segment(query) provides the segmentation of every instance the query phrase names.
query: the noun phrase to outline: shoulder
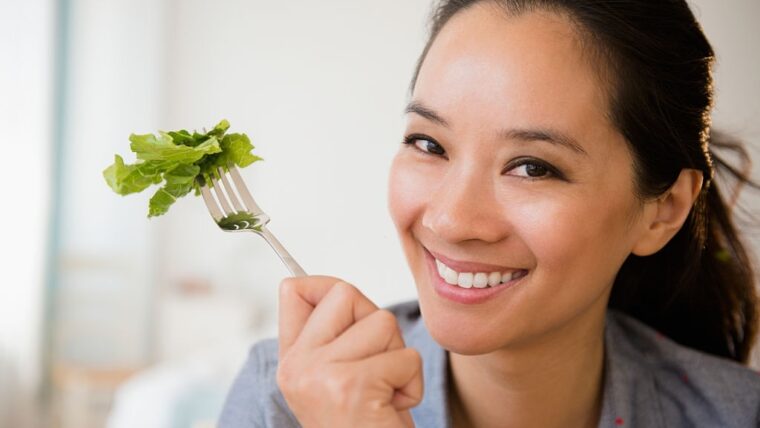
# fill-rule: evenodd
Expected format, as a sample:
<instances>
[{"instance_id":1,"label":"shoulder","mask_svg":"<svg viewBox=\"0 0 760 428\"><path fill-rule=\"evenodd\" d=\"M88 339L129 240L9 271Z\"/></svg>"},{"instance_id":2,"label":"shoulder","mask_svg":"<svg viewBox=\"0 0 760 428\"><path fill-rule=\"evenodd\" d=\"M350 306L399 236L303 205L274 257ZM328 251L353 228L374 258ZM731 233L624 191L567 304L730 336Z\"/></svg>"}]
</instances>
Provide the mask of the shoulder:
<instances>
[{"instance_id":1,"label":"shoulder","mask_svg":"<svg viewBox=\"0 0 760 428\"><path fill-rule=\"evenodd\" d=\"M278 359L278 344L276 339L270 338L258 342L251 347L247 359L227 395L219 422L219 428L267 427L271 426L284 427L300 427L287 405L277 385L276 374Z\"/></svg>"},{"instance_id":2,"label":"shoulder","mask_svg":"<svg viewBox=\"0 0 760 428\"><path fill-rule=\"evenodd\" d=\"M429 333L422 317L418 300L414 300L396 304L383 309L390 311L395 316L406 346L417 349L421 356L425 365L430 367L429 375L435 377L435 381L445 372L446 358L446 354L439 344L433 340Z\"/></svg>"},{"instance_id":3,"label":"shoulder","mask_svg":"<svg viewBox=\"0 0 760 428\"><path fill-rule=\"evenodd\" d=\"M650 383L646 388L656 396L650 398L650 405L656 405L661 414L663 421L671 426L675 423L702 426L744 427L757 426L760 421L760 373L734 361L712 355L678 344L641 322L620 312L612 311L608 314L607 350L618 369L628 373L627 379L636 379L631 383L639 385Z\"/></svg>"},{"instance_id":4,"label":"shoulder","mask_svg":"<svg viewBox=\"0 0 760 428\"><path fill-rule=\"evenodd\" d=\"M228 393L219 422L219 428L233 428L274 426L279 427L299 427L297 420L290 410L277 385L276 376L278 361L278 343L275 337L256 342L251 348L247 359ZM397 304L384 308L394 314L407 343L416 339L415 331L421 323L419 307L416 300Z\"/></svg>"},{"instance_id":5,"label":"shoulder","mask_svg":"<svg viewBox=\"0 0 760 428\"><path fill-rule=\"evenodd\" d=\"M384 308L389 311L395 316L402 334L407 335L417 328L422 321L421 318L421 314L418 301L414 300L395 304Z\"/></svg>"}]
</instances>

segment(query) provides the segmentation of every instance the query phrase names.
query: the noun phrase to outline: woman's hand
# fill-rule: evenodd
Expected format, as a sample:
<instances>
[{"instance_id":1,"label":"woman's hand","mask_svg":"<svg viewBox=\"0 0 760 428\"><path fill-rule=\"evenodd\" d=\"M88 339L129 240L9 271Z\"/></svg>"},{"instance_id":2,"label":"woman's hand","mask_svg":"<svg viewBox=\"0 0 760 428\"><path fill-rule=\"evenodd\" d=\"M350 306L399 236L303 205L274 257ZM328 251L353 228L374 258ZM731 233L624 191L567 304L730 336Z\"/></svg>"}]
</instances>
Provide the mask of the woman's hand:
<instances>
[{"instance_id":1,"label":"woman's hand","mask_svg":"<svg viewBox=\"0 0 760 428\"><path fill-rule=\"evenodd\" d=\"M414 427L409 410L420 402L423 396L422 361L416 350L405 347L396 319L389 311L379 309L353 286L336 278L321 275L284 279L280 285L279 328L279 364L277 374L277 382L289 406L304 427Z\"/></svg>"}]
</instances>

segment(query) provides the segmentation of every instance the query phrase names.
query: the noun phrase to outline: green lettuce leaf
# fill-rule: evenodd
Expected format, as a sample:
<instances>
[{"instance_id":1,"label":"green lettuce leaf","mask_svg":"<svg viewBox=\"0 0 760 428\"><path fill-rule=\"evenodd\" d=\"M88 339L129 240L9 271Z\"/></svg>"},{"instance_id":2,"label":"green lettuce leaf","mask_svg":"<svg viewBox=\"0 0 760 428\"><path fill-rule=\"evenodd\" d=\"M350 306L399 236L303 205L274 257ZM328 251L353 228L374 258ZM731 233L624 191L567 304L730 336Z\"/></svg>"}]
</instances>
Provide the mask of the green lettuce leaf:
<instances>
[{"instance_id":1,"label":"green lettuce leaf","mask_svg":"<svg viewBox=\"0 0 760 428\"><path fill-rule=\"evenodd\" d=\"M115 162L105 170L103 174L109 186L117 193L123 195L140 192L151 185L160 183L162 179L160 175L151 163L141 163L129 165L125 164L122 157L117 154L115 157Z\"/></svg>"},{"instance_id":2,"label":"green lettuce leaf","mask_svg":"<svg viewBox=\"0 0 760 428\"><path fill-rule=\"evenodd\" d=\"M263 159L251 153L254 147L246 134L225 134L230 126L228 121L223 120L210 131L202 133L183 130L141 135L133 134L129 137L131 150L136 154L137 161L132 164L125 164L123 158L117 154L113 163L103 171L104 178L113 191L121 195L126 195L140 192L153 185L163 184L150 199L148 217L164 215L176 200L195 190L195 195L199 194L198 178L203 177L208 183L211 176L218 176L219 167L224 171L232 164L242 168Z\"/></svg>"},{"instance_id":3,"label":"green lettuce leaf","mask_svg":"<svg viewBox=\"0 0 760 428\"><path fill-rule=\"evenodd\" d=\"M250 152L254 148L246 134L230 134L224 136L220 142L221 152L216 156L207 156L200 164L204 178L208 180L211 173L218 178L218 168L226 169L228 165L236 165L241 168L245 167L256 161L262 159Z\"/></svg>"},{"instance_id":4,"label":"green lettuce leaf","mask_svg":"<svg viewBox=\"0 0 760 428\"><path fill-rule=\"evenodd\" d=\"M136 153L137 159L147 161L160 161L166 164L193 163L201 159L204 155L218 153L222 151L219 142L216 137L210 137L200 144L192 147L181 144L177 144L169 134L165 133L161 133L159 137L150 134L146 135L131 135L130 138L131 143L130 147L133 152Z\"/></svg>"}]
</instances>

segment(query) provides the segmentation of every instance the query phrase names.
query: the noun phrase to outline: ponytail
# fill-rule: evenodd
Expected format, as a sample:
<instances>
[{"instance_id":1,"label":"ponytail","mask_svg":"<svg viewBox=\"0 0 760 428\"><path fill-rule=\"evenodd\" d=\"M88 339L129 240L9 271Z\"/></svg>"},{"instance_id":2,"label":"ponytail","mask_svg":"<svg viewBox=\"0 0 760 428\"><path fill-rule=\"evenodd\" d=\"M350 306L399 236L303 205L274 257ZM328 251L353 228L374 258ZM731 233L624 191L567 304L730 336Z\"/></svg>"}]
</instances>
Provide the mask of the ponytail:
<instances>
[{"instance_id":1,"label":"ponytail","mask_svg":"<svg viewBox=\"0 0 760 428\"><path fill-rule=\"evenodd\" d=\"M643 321L679 343L699 350L745 363L749 357L758 332L758 296L756 288L756 278L749 253L737 232L733 217L739 192L745 186L760 189L749 177L750 160L747 152L742 144L714 131L710 137L710 152L716 173L703 189L686 223L671 241L658 253L646 257L630 256L621 269L616 280L609 305ZM717 153L729 152L740 159L743 168L735 168ZM730 200L726 202L722 188L724 184L733 185Z\"/></svg>"}]
</instances>

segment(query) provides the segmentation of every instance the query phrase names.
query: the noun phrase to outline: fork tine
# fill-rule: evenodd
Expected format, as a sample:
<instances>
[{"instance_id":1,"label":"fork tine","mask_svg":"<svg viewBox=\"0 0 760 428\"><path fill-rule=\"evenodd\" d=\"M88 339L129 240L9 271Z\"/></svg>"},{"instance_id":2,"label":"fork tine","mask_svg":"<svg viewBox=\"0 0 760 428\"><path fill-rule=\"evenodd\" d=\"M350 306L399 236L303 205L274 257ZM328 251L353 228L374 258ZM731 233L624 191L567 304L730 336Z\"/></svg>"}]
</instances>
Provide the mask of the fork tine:
<instances>
[{"instance_id":1,"label":"fork tine","mask_svg":"<svg viewBox=\"0 0 760 428\"><path fill-rule=\"evenodd\" d=\"M232 209L222 188L222 186L219 182L217 178L212 176L213 190L217 197L217 199L220 203L225 214L226 215L230 215L234 213Z\"/></svg>"},{"instance_id":2,"label":"fork tine","mask_svg":"<svg viewBox=\"0 0 760 428\"><path fill-rule=\"evenodd\" d=\"M213 196L209 190L208 186L204 184L200 188L201 194L208 209L210 214L217 222L221 220L224 216L217 203Z\"/></svg>"},{"instance_id":3,"label":"fork tine","mask_svg":"<svg viewBox=\"0 0 760 428\"><path fill-rule=\"evenodd\" d=\"M227 178L226 174L223 169L219 166L218 171L222 183L231 202L234 207L236 212L241 212L245 210L234 191Z\"/></svg>"},{"instance_id":4,"label":"fork tine","mask_svg":"<svg viewBox=\"0 0 760 428\"><path fill-rule=\"evenodd\" d=\"M251 195L236 166L232 165L229 168L230 175L237 189L239 194L248 210L254 215L263 214L263 210L257 205L255 201Z\"/></svg>"},{"instance_id":5,"label":"fork tine","mask_svg":"<svg viewBox=\"0 0 760 428\"><path fill-rule=\"evenodd\" d=\"M272 248L294 276L306 276L305 272L295 260L269 230L264 227L269 221L268 217L255 202L236 167L232 164L229 168L229 173L235 185L230 185L223 170L218 170L219 178L210 177L214 188L213 194L203 177L197 178L204 201L210 213L220 228L228 232L237 232L252 231L263 237ZM230 222L224 222L226 213L230 217L233 213L225 195L225 191L239 213L244 215L229 218ZM242 209L238 196L248 209ZM252 219L248 218L249 215L255 217ZM219 207L221 203L223 212ZM215 193L218 198L213 198Z\"/></svg>"}]
</instances>

